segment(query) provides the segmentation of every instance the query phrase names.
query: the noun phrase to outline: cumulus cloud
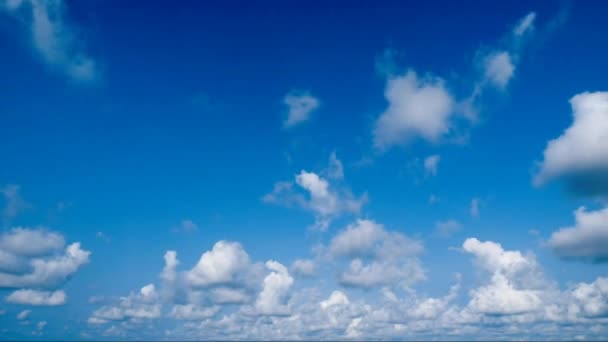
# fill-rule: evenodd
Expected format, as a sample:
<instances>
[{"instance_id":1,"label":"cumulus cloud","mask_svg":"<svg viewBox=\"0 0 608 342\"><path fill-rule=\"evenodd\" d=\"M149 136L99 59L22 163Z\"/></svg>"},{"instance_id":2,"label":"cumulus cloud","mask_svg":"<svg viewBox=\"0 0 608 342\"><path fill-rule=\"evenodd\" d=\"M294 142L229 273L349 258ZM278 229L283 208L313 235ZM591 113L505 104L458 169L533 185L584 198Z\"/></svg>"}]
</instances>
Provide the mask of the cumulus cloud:
<instances>
[{"instance_id":1,"label":"cumulus cloud","mask_svg":"<svg viewBox=\"0 0 608 342\"><path fill-rule=\"evenodd\" d=\"M284 128L291 128L308 120L311 113L319 107L320 103L318 99L306 92L302 92L292 91L283 97L283 102L287 109L287 116L283 124Z\"/></svg>"},{"instance_id":2,"label":"cumulus cloud","mask_svg":"<svg viewBox=\"0 0 608 342\"><path fill-rule=\"evenodd\" d=\"M376 121L373 133L375 147L382 150L394 145L404 144L416 138L420 138L435 143L450 131L450 119L454 112L455 101L445 86L444 81L439 78L429 77L420 79L415 71L410 70L404 75L388 77L384 96L388 102L388 107Z\"/></svg>"},{"instance_id":3,"label":"cumulus cloud","mask_svg":"<svg viewBox=\"0 0 608 342\"><path fill-rule=\"evenodd\" d=\"M382 286L400 285L406 287L424 278L424 272L416 256L424 250L421 243L397 232L387 232L381 224L368 220L358 220L353 224L349 225L332 239L328 248L330 255L335 258L349 260L348 266L339 276L340 283L347 286L367 288Z\"/></svg>"},{"instance_id":4,"label":"cumulus cloud","mask_svg":"<svg viewBox=\"0 0 608 342\"><path fill-rule=\"evenodd\" d=\"M56 306L65 304L67 296L63 290L51 291L43 291L28 289L22 289L13 292L8 296L4 299L9 303L39 306Z\"/></svg>"},{"instance_id":5,"label":"cumulus cloud","mask_svg":"<svg viewBox=\"0 0 608 342\"><path fill-rule=\"evenodd\" d=\"M19 313L16 317L19 320L26 320L29 316L31 312L31 310L24 310L20 312Z\"/></svg>"},{"instance_id":6,"label":"cumulus cloud","mask_svg":"<svg viewBox=\"0 0 608 342\"><path fill-rule=\"evenodd\" d=\"M319 304L323 310L333 306L340 305L346 305L350 303L350 302L346 294L341 291L335 289L327 299L320 302Z\"/></svg>"},{"instance_id":7,"label":"cumulus cloud","mask_svg":"<svg viewBox=\"0 0 608 342\"><path fill-rule=\"evenodd\" d=\"M174 305L169 315L174 318L180 320L201 320L206 319L212 317L219 312L221 308L218 306L214 306L202 308L198 307L193 304L178 304Z\"/></svg>"},{"instance_id":8,"label":"cumulus cloud","mask_svg":"<svg viewBox=\"0 0 608 342\"><path fill-rule=\"evenodd\" d=\"M267 203L272 203L282 205L288 207L298 207L315 213L315 221L314 228L323 231L327 229L333 219L343 214L358 214L363 206L367 201L366 193L359 197L355 197L348 188L339 182L343 177L343 171L342 164L333 153L330 157L330 166L321 172L328 175L327 179L316 173L303 170L295 176L295 182L279 182L275 183L273 191L263 196L262 200ZM337 181L331 184L329 179Z\"/></svg>"},{"instance_id":9,"label":"cumulus cloud","mask_svg":"<svg viewBox=\"0 0 608 342\"><path fill-rule=\"evenodd\" d=\"M604 262L608 261L608 208L595 211L589 211L584 207L580 207L574 212L575 218L575 225L570 227L565 227L553 232L547 244L561 257L569 259L577 259L595 262Z\"/></svg>"},{"instance_id":10,"label":"cumulus cloud","mask_svg":"<svg viewBox=\"0 0 608 342\"><path fill-rule=\"evenodd\" d=\"M78 81L91 81L97 79L99 73L95 60L88 55L83 48L82 39L75 34L75 30L66 20L66 7L63 1L59 0L48 1L28 0L21 1L7 1L0 5L0 10L3 10L16 17L18 22L23 25L31 36L33 46L47 64L52 68L60 71L72 79Z\"/></svg>"},{"instance_id":11,"label":"cumulus cloud","mask_svg":"<svg viewBox=\"0 0 608 342\"><path fill-rule=\"evenodd\" d=\"M288 292L294 281L288 272L287 268L276 261L271 260L266 262L266 267L272 272L264 278L263 288L258 297L256 303L256 308L259 313L266 315L283 315L288 314L289 310L285 303Z\"/></svg>"},{"instance_id":12,"label":"cumulus cloud","mask_svg":"<svg viewBox=\"0 0 608 342\"><path fill-rule=\"evenodd\" d=\"M64 248L65 241L60 234L40 229L14 228L9 231L0 234L0 288L52 288L62 284L83 265L88 262L90 252L82 249L79 243L73 243Z\"/></svg>"},{"instance_id":13,"label":"cumulus cloud","mask_svg":"<svg viewBox=\"0 0 608 342\"><path fill-rule=\"evenodd\" d=\"M248 255L239 243L226 241L219 241L213 246L212 250L204 253L195 267L190 270L186 276L190 284L194 286L206 286L222 284L229 284L235 282L239 273L243 271L249 266L250 262Z\"/></svg>"},{"instance_id":14,"label":"cumulus cloud","mask_svg":"<svg viewBox=\"0 0 608 342\"><path fill-rule=\"evenodd\" d=\"M491 83L500 88L504 88L513 76L515 69L511 55L505 51L497 51L499 52L494 52L485 58L485 76Z\"/></svg>"},{"instance_id":15,"label":"cumulus cloud","mask_svg":"<svg viewBox=\"0 0 608 342\"><path fill-rule=\"evenodd\" d=\"M534 185L542 185L554 179L562 179L566 184L569 190L576 194L594 196L608 196L608 92L585 92L575 96L570 99L573 115L573 123L561 136L548 142L543 154L543 158L538 171L534 178Z\"/></svg>"},{"instance_id":16,"label":"cumulus cloud","mask_svg":"<svg viewBox=\"0 0 608 342\"><path fill-rule=\"evenodd\" d=\"M88 320L89 324L104 324L113 321L148 319L154 319L161 316L161 306L158 300L159 297L154 284L150 284L141 288L138 293L132 293L128 296L120 298L118 304L114 305L103 306L95 310Z\"/></svg>"}]
</instances>

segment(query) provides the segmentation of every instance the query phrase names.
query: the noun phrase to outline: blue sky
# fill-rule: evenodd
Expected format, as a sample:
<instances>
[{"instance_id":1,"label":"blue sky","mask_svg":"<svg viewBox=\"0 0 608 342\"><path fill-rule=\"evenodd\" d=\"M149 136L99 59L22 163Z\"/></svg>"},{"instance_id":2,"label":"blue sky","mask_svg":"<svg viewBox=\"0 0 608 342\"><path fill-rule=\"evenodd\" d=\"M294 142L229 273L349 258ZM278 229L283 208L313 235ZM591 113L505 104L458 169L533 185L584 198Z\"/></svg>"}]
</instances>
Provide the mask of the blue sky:
<instances>
[{"instance_id":1,"label":"blue sky","mask_svg":"<svg viewBox=\"0 0 608 342\"><path fill-rule=\"evenodd\" d=\"M1 0L0 5L0 140L2 164L0 171L0 339L8 339L502 339L607 339L608 335L608 117L606 4L599 2L388 2L355 4L343 2L158 2Z\"/></svg>"}]
</instances>

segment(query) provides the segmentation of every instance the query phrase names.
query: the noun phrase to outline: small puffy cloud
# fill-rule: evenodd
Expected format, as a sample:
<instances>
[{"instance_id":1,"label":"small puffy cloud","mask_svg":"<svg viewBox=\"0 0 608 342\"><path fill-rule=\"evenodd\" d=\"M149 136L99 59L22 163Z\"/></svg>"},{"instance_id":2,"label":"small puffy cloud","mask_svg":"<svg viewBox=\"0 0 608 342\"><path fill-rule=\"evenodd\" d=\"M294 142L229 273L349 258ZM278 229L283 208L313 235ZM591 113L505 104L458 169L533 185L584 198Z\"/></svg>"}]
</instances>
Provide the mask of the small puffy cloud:
<instances>
[{"instance_id":1,"label":"small puffy cloud","mask_svg":"<svg viewBox=\"0 0 608 342\"><path fill-rule=\"evenodd\" d=\"M430 155L424 159L424 165L425 173L430 176L436 176L437 174L438 167L440 160L440 156L438 155Z\"/></svg>"},{"instance_id":2,"label":"small puffy cloud","mask_svg":"<svg viewBox=\"0 0 608 342\"><path fill-rule=\"evenodd\" d=\"M501 273L495 273L492 277L491 282L487 285L472 290L470 294L471 298L469 306L473 311L491 315L505 315L522 313L532 311L538 309L541 304L541 300L537 291L525 289L516 289L510 281Z\"/></svg>"},{"instance_id":3,"label":"small puffy cloud","mask_svg":"<svg viewBox=\"0 0 608 342\"><path fill-rule=\"evenodd\" d=\"M208 286L222 284L229 284L235 282L238 275L248 267L250 263L248 255L238 242L220 241L213 246L212 250L204 253L195 267L190 270L186 276L190 284L194 286Z\"/></svg>"},{"instance_id":4,"label":"small puffy cloud","mask_svg":"<svg viewBox=\"0 0 608 342\"><path fill-rule=\"evenodd\" d=\"M298 92L292 91L283 98L284 105L287 106L287 116L283 124L285 128L290 128L306 121L309 119L311 113L319 107L320 103L318 99L306 92Z\"/></svg>"},{"instance_id":5,"label":"small puffy cloud","mask_svg":"<svg viewBox=\"0 0 608 342\"><path fill-rule=\"evenodd\" d=\"M299 259L294 261L291 267L291 271L295 274L301 276L312 276L315 274L316 270L316 264L313 260L303 259Z\"/></svg>"},{"instance_id":6,"label":"small puffy cloud","mask_svg":"<svg viewBox=\"0 0 608 342\"><path fill-rule=\"evenodd\" d=\"M450 119L454 112L455 102L452 96L446 88L442 79L428 77L421 80L415 72L410 70L405 75L388 77L384 96L388 102L388 107L376 121L373 133L375 147L381 150L386 149L393 145L405 144L417 137L435 143L450 131Z\"/></svg>"},{"instance_id":7,"label":"small puffy cloud","mask_svg":"<svg viewBox=\"0 0 608 342\"><path fill-rule=\"evenodd\" d=\"M43 291L28 289L22 289L13 292L8 296L4 299L9 303L18 304L40 306L56 306L65 304L67 296L63 290L51 291Z\"/></svg>"},{"instance_id":8,"label":"small puffy cloud","mask_svg":"<svg viewBox=\"0 0 608 342\"><path fill-rule=\"evenodd\" d=\"M575 218L575 226L562 228L552 234L547 244L561 257L568 259L577 259L595 262L604 262L608 261L608 208L595 211L587 211L585 207L581 207L574 212Z\"/></svg>"},{"instance_id":9,"label":"small puffy cloud","mask_svg":"<svg viewBox=\"0 0 608 342\"><path fill-rule=\"evenodd\" d=\"M21 227L12 228L8 233L0 235L0 248L4 251L23 256L36 256L47 255L63 247L65 243L64 238L60 234L42 229L30 229Z\"/></svg>"},{"instance_id":10,"label":"small puffy cloud","mask_svg":"<svg viewBox=\"0 0 608 342\"><path fill-rule=\"evenodd\" d=\"M43 330L46 326L47 325L47 321L41 321L36 324L36 328L39 330Z\"/></svg>"},{"instance_id":11,"label":"small puffy cloud","mask_svg":"<svg viewBox=\"0 0 608 342\"><path fill-rule=\"evenodd\" d=\"M340 305L348 305L350 302L347 296L342 291L336 290L331 293L330 297L325 300L321 301L319 304L321 308L325 310L326 309L333 306Z\"/></svg>"},{"instance_id":12,"label":"small puffy cloud","mask_svg":"<svg viewBox=\"0 0 608 342\"><path fill-rule=\"evenodd\" d=\"M407 286L425 278L424 273L416 256L424 250L421 243L397 232L387 232L382 225L370 220L357 220L357 222L350 225L340 232L332 239L328 248L329 253L334 258L350 260L347 268L339 275L339 280L342 285L355 287L370 288L380 286L400 285Z\"/></svg>"},{"instance_id":13,"label":"small puffy cloud","mask_svg":"<svg viewBox=\"0 0 608 342\"><path fill-rule=\"evenodd\" d=\"M361 208L367 201L366 193L357 199L348 189L331 183L326 179L316 173L303 170L295 176L295 183L300 189L294 188L294 183L290 182L279 182L274 185L273 191L262 198L263 202L279 204L289 207L296 206L310 211L315 214L316 221L314 227L319 230L323 231L327 229L332 220L336 217L346 213L356 214L360 212ZM308 196L306 196L297 190L302 190L306 192ZM334 169L333 176L337 175ZM329 170L332 170L331 164Z\"/></svg>"},{"instance_id":14,"label":"small puffy cloud","mask_svg":"<svg viewBox=\"0 0 608 342\"><path fill-rule=\"evenodd\" d=\"M33 46L48 65L55 69L59 70L75 81L92 81L98 78L98 69L96 63L84 50L82 46L82 39L75 34L76 30L68 25L65 19L65 4L62 0L50 1L22 0L24 1L9 1L0 6L0 10L4 10L17 18L19 23L25 26L31 35Z\"/></svg>"},{"instance_id":15,"label":"small puffy cloud","mask_svg":"<svg viewBox=\"0 0 608 342\"><path fill-rule=\"evenodd\" d=\"M24 320L28 318L31 313L31 310L24 310L22 311L15 317L19 320Z\"/></svg>"},{"instance_id":16,"label":"small puffy cloud","mask_svg":"<svg viewBox=\"0 0 608 342\"><path fill-rule=\"evenodd\" d=\"M326 174L328 179L335 179L339 180L344 178L344 171L342 162L338 159L335 152L330 153L328 168L326 169L324 173Z\"/></svg>"},{"instance_id":17,"label":"small puffy cloud","mask_svg":"<svg viewBox=\"0 0 608 342\"><path fill-rule=\"evenodd\" d=\"M481 202L479 198L473 198L471 201L469 211L470 215L475 218L479 217L480 213L480 206Z\"/></svg>"},{"instance_id":18,"label":"small puffy cloud","mask_svg":"<svg viewBox=\"0 0 608 342\"><path fill-rule=\"evenodd\" d=\"M446 238L452 235L463 227L462 226L458 221L450 219L450 220L443 221L439 221L435 222L435 229L434 234L439 237Z\"/></svg>"},{"instance_id":19,"label":"small puffy cloud","mask_svg":"<svg viewBox=\"0 0 608 342\"><path fill-rule=\"evenodd\" d=\"M161 273L160 278L168 282L174 282L177 276L176 269L179 264L179 260L177 258L177 252L172 250L166 252L164 256L165 265Z\"/></svg>"},{"instance_id":20,"label":"small puffy cloud","mask_svg":"<svg viewBox=\"0 0 608 342\"><path fill-rule=\"evenodd\" d=\"M608 196L608 92L585 92L570 98L573 114L573 123L561 136L548 142L543 154L543 158L538 172L534 178L534 185L542 185L553 179L563 179L570 190L577 194L595 196Z\"/></svg>"},{"instance_id":21,"label":"small puffy cloud","mask_svg":"<svg viewBox=\"0 0 608 342\"><path fill-rule=\"evenodd\" d=\"M496 51L485 58L485 78L498 88L505 88L508 83L514 74L515 66L513 63L511 55L506 51Z\"/></svg>"},{"instance_id":22,"label":"small puffy cloud","mask_svg":"<svg viewBox=\"0 0 608 342\"><path fill-rule=\"evenodd\" d=\"M290 275L286 267L275 261L271 260L266 262L266 267L272 272L264 278L262 290L259 295L256 302L256 309L260 314L269 315L284 315L289 313L289 309L286 304L287 295L289 290L293 284L294 280Z\"/></svg>"}]
</instances>

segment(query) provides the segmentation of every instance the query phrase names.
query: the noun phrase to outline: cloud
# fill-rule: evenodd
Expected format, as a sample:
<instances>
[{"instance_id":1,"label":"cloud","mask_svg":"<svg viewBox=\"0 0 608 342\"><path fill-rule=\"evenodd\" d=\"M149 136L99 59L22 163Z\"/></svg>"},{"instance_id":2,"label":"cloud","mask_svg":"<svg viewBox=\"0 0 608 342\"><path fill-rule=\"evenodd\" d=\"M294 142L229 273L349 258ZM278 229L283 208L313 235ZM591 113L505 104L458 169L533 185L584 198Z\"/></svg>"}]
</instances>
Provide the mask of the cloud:
<instances>
[{"instance_id":1,"label":"cloud","mask_svg":"<svg viewBox=\"0 0 608 342\"><path fill-rule=\"evenodd\" d=\"M425 278L425 274L416 256L424 250L421 243L397 232L387 232L382 225L370 220L358 220L353 224L349 225L332 239L328 248L329 254L334 258L342 259L346 258L349 262L347 268L340 273L339 281L342 285L355 287L370 288L381 286L391 286L396 285L407 286Z\"/></svg>"},{"instance_id":2,"label":"cloud","mask_svg":"<svg viewBox=\"0 0 608 342\"><path fill-rule=\"evenodd\" d=\"M277 204L289 207L298 207L313 212L315 216L315 223L313 228L323 231L327 230L332 220L337 217L344 214L358 214L363 206L367 201L367 195L365 194L357 198L340 181L343 177L343 172L342 165L333 152L330 158L330 166L321 173L328 174L328 180L317 173L304 170L295 175L295 182L278 182L274 184L273 191L263 196L262 201L269 203ZM330 183L329 179L333 179L335 183ZM296 184L299 188L294 188Z\"/></svg>"},{"instance_id":3,"label":"cloud","mask_svg":"<svg viewBox=\"0 0 608 342\"><path fill-rule=\"evenodd\" d=\"M469 212L471 216L472 217L476 218L479 217L480 213L480 209L479 208L481 203L480 199L476 198L474 198L471 200Z\"/></svg>"},{"instance_id":4,"label":"cloud","mask_svg":"<svg viewBox=\"0 0 608 342\"><path fill-rule=\"evenodd\" d=\"M24 320L28 318L31 312L31 310L24 310L22 311L15 317L19 320Z\"/></svg>"},{"instance_id":5,"label":"cloud","mask_svg":"<svg viewBox=\"0 0 608 342\"><path fill-rule=\"evenodd\" d=\"M17 18L19 23L25 25L31 36L33 46L47 64L52 68L62 72L73 80L83 82L93 81L99 77L99 72L95 60L84 51L81 37L77 36L74 28L70 27L65 18L66 10L64 2L60 0L48 1L24 0L22 1L8 1L0 6L0 10L4 10Z\"/></svg>"},{"instance_id":6,"label":"cloud","mask_svg":"<svg viewBox=\"0 0 608 342\"><path fill-rule=\"evenodd\" d=\"M178 304L174 305L169 315L174 318L180 320L203 320L212 317L218 313L221 308L218 306L214 306L203 308L198 307L192 304Z\"/></svg>"},{"instance_id":7,"label":"cloud","mask_svg":"<svg viewBox=\"0 0 608 342\"><path fill-rule=\"evenodd\" d=\"M158 300L159 297L154 284L150 284L141 288L138 293L132 293L126 297L121 297L118 304L114 305L103 306L94 311L88 321L89 324L104 324L113 321L152 319L161 317L161 306Z\"/></svg>"},{"instance_id":8,"label":"cloud","mask_svg":"<svg viewBox=\"0 0 608 342\"><path fill-rule=\"evenodd\" d=\"M515 69L511 56L507 51L499 51L498 52L494 52L485 58L485 78L498 88L505 88L511 78L513 77Z\"/></svg>"},{"instance_id":9,"label":"cloud","mask_svg":"<svg viewBox=\"0 0 608 342\"><path fill-rule=\"evenodd\" d=\"M235 242L223 241L219 241L213 246L212 250L204 253L195 267L190 270L186 276L190 284L194 286L205 286L234 283L238 275L248 267L250 263L249 257L240 244Z\"/></svg>"},{"instance_id":10,"label":"cloud","mask_svg":"<svg viewBox=\"0 0 608 342\"><path fill-rule=\"evenodd\" d=\"M384 96L388 102L388 107L376 121L373 133L374 146L382 151L393 145L398 145L406 143L416 138L420 138L433 143L437 143L441 137L449 133L451 124L450 119L455 110L455 102L452 96L446 88L442 79L431 77L420 79L414 71L410 70L405 75L393 76L388 77Z\"/></svg>"},{"instance_id":11,"label":"cloud","mask_svg":"<svg viewBox=\"0 0 608 342\"><path fill-rule=\"evenodd\" d=\"M440 160L440 156L435 154L436 155L431 155L424 159L424 167L426 174L432 176L436 176L437 174L438 167Z\"/></svg>"},{"instance_id":12,"label":"cloud","mask_svg":"<svg viewBox=\"0 0 608 342\"><path fill-rule=\"evenodd\" d=\"M514 36L521 36L525 34L534 30L534 22L536 17L536 13L535 12L531 12L528 14L520 20L518 24L514 27L513 32Z\"/></svg>"},{"instance_id":13,"label":"cloud","mask_svg":"<svg viewBox=\"0 0 608 342\"><path fill-rule=\"evenodd\" d=\"M77 241L64 248L65 241L61 235L41 229L13 228L12 230L0 234L0 288L52 288L62 284L83 265L87 263L90 252L82 249Z\"/></svg>"},{"instance_id":14,"label":"cloud","mask_svg":"<svg viewBox=\"0 0 608 342\"><path fill-rule=\"evenodd\" d=\"M308 120L311 113L319 107L320 103L318 99L306 92L302 92L292 91L283 98L284 105L287 106L287 117L283 124L284 128L291 128Z\"/></svg>"},{"instance_id":15,"label":"cloud","mask_svg":"<svg viewBox=\"0 0 608 342\"><path fill-rule=\"evenodd\" d=\"M295 260L291 267L291 271L295 274L301 276L313 276L315 273L316 269L316 265L314 261L313 260L301 259L297 259L299 260Z\"/></svg>"},{"instance_id":16,"label":"cloud","mask_svg":"<svg viewBox=\"0 0 608 342\"><path fill-rule=\"evenodd\" d=\"M575 218L575 226L562 228L552 234L547 244L561 257L568 259L576 259L594 262L604 262L608 261L608 208L595 211L587 211L585 207L580 207L574 212Z\"/></svg>"},{"instance_id":17,"label":"cloud","mask_svg":"<svg viewBox=\"0 0 608 342\"><path fill-rule=\"evenodd\" d=\"M285 303L287 296L289 290L293 284L294 280L289 274L287 268L276 261L271 260L266 262L266 267L272 272L264 278L263 288L258 297L256 303L256 308L260 314L269 315L285 315L289 313L289 310Z\"/></svg>"},{"instance_id":18,"label":"cloud","mask_svg":"<svg viewBox=\"0 0 608 342\"><path fill-rule=\"evenodd\" d=\"M576 285L572 291L572 295L581 311L585 317L606 317L608 314L608 279L600 277L591 283L580 283Z\"/></svg>"},{"instance_id":19,"label":"cloud","mask_svg":"<svg viewBox=\"0 0 608 342\"><path fill-rule=\"evenodd\" d=\"M40 306L54 306L65 305L67 297L63 290L51 291L41 291L29 289L22 289L13 292L8 296L4 299L9 303L18 304Z\"/></svg>"},{"instance_id":20,"label":"cloud","mask_svg":"<svg viewBox=\"0 0 608 342\"><path fill-rule=\"evenodd\" d=\"M458 221L450 219L450 220L443 221L439 221L435 222L435 229L434 234L439 237L444 238L445 238L449 237L462 228L462 226Z\"/></svg>"},{"instance_id":21,"label":"cloud","mask_svg":"<svg viewBox=\"0 0 608 342\"><path fill-rule=\"evenodd\" d=\"M4 196L5 202L5 206L2 212L2 219L5 226L21 212L31 206L23 200L20 194L20 186L12 184L0 189L0 193Z\"/></svg>"},{"instance_id":22,"label":"cloud","mask_svg":"<svg viewBox=\"0 0 608 342\"><path fill-rule=\"evenodd\" d=\"M174 232L182 232L187 233L196 232L198 229L198 225L192 221L185 219L187 220L182 220L178 226L171 229Z\"/></svg>"},{"instance_id":23,"label":"cloud","mask_svg":"<svg viewBox=\"0 0 608 342\"><path fill-rule=\"evenodd\" d=\"M573 123L561 136L548 142L543 154L543 159L533 181L535 185L539 186L555 179L562 179L569 190L576 194L590 196L608 196L608 92L585 92L572 97L570 101L573 113Z\"/></svg>"},{"instance_id":24,"label":"cloud","mask_svg":"<svg viewBox=\"0 0 608 342\"><path fill-rule=\"evenodd\" d=\"M331 293L330 297L325 300L321 301L319 304L324 310L330 307L338 305L348 305L350 302L347 296L342 291L336 290Z\"/></svg>"}]
</instances>

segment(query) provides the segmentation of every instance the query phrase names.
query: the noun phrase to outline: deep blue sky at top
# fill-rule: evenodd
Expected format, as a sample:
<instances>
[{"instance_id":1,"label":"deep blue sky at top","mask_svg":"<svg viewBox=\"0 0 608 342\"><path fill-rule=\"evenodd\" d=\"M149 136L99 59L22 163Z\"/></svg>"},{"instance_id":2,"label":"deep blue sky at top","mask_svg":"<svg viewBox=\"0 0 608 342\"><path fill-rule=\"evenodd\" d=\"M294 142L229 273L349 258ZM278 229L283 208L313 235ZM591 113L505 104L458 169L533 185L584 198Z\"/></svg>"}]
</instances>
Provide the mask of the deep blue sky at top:
<instances>
[{"instance_id":1,"label":"deep blue sky at top","mask_svg":"<svg viewBox=\"0 0 608 342\"><path fill-rule=\"evenodd\" d=\"M93 85L76 84L45 66L9 21L1 21L0 40L0 184L21 184L24 198L35 206L15 224L28 225L44 224L93 249L92 266L84 270L78 284L102 281L102 275L114 272L126 278L112 285L123 292L141 284L141 279L156 277L164 250L177 247L189 265L217 239L239 239L256 259L282 257L286 263L309 252L311 243L324 237L306 231L311 215L262 203L260 199L278 180L291 180L301 169L319 171L333 150L345 164L346 179L356 195L367 191L370 199L362 214L413 236L429 237L435 221L453 218L464 222L464 231L449 241L428 240L426 249L438 251L426 256L430 262L449 256L448 246L460 244L467 235L497 240L520 249L537 248L537 240L526 233L534 228L544 235L572 221L572 210L587 202L569 195L556 184L537 189L531 185L531 173L548 139L558 136L571 121L568 99L579 92L605 89L608 54L605 33L595 29L605 20L608 4L598 1L564 4L556 2L454 2L388 1L377 7L374 2L219 2L185 1L175 2L69 1L69 18L87 39L82 42L99 64L102 78ZM525 53L507 92L491 94L483 106L480 123L471 130L469 142L465 146L417 143L378 154L372 147L371 134L374 121L387 106L383 95L385 80L376 70L376 63L387 49L397 52L398 68L436 75L448 80L455 93L465 95L476 75L474 60L477 49L496 44L520 17L535 10L540 27L552 19L567 6L568 22L545 35L541 42ZM308 90L322 102L310 121L287 132L281 128L284 112L282 97L292 89ZM443 155L438 177L418 183L408 165L435 152ZM171 233L170 228L187 218L199 224L200 230L195 237ZM606 268L567 264L568 273L582 267L581 280L589 280ZM472 197L484 199L480 219L470 220L467 208ZM58 200L71 203L66 214L51 214ZM113 239L110 247L94 237L99 230ZM442 198L437 206L427 204L430 193ZM143 265L137 277L127 274L136 265ZM372 167L357 162L372 159ZM558 279L560 270L548 268Z\"/></svg>"}]
</instances>

